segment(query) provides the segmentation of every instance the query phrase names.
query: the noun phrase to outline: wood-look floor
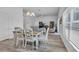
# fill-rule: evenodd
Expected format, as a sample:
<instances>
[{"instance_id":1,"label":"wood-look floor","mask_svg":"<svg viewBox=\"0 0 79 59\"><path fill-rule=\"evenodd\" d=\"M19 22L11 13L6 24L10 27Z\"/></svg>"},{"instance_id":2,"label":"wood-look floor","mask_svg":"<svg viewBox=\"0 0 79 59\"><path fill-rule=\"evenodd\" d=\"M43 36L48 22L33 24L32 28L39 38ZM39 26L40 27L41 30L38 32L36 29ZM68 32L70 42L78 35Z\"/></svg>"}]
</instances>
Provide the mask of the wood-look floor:
<instances>
[{"instance_id":1,"label":"wood-look floor","mask_svg":"<svg viewBox=\"0 0 79 59\"><path fill-rule=\"evenodd\" d=\"M43 46L41 45L38 50L31 50L31 46L29 46L26 48L20 48L22 47L16 48L14 46L14 40L12 39L5 40L0 42L0 52L67 52L67 51L62 41L58 35L54 35L53 33L49 33L48 41L48 45L47 43L45 47L41 47Z\"/></svg>"}]
</instances>

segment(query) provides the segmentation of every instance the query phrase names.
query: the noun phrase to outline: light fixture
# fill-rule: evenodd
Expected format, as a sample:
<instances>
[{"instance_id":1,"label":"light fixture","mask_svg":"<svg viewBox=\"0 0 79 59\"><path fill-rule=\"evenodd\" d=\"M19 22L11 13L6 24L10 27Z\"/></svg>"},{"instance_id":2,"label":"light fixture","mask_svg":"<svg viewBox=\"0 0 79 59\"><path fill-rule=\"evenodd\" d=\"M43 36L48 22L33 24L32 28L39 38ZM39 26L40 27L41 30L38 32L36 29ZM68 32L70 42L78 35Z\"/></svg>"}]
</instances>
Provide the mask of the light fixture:
<instances>
[{"instance_id":1,"label":"light fixture","mask_svg":"<svg viewBox=\"0 0 79 59\"><path fill-rule=\"evenodd\" d=\"M33 12L29 12L29 10L26 14L26 16L35 16L35 13Z\"/></svg>"},{"instance_id":2,"label":"light fixture","mask_svg":"<svg viewBox=\"0 0 79 59\"><path fill-rule=\"evenodd\" d=\"M26 16L29 16L30 14L30 12L28 12L27 11Z\"/></svg>"},{"instance_id":3,"label":"light fixture","mask_svg":"<svg viewBox=\"0 0 79 59\"><path fill-rule=\"evenodd\" d=\"M35 13L33 12L32 11L31 16L35 16Z\"/></svg>"}]
</instances>

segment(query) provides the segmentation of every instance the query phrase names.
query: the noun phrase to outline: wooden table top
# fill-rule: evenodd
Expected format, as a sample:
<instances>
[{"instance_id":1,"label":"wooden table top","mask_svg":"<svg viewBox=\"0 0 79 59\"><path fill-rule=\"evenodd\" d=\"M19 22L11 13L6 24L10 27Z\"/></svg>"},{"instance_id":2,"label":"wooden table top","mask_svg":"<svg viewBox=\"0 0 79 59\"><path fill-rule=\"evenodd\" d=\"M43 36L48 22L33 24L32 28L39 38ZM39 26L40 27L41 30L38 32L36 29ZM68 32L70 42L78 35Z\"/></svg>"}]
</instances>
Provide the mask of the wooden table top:
<instances>
[{"instance_id":1,"label":"wooden table top","mask_svg":"<svg viewBox=\"0 0 79 59\"><path fill-rule=\"evenodd\" d=\"M40 32L33 32L33 35L36 35Z\"/></svg>"}]
</instances>

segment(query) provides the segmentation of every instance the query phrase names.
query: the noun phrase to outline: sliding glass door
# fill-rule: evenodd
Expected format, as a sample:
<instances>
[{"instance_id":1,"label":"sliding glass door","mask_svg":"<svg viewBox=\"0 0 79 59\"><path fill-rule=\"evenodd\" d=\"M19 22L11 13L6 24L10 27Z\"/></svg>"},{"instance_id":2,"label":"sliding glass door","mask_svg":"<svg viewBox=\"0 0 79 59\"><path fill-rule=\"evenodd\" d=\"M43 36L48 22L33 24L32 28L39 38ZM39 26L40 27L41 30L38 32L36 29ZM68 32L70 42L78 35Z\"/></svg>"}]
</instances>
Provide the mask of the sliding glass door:
<instances>
[{"instance_id":1,"label":"sliding glass door","mask_svg":"<svg viewBox=\"0 0 79 59\"><path fill-rule=\"evenodd\" d=\"M79 49L79 8L73 8L72 11L71 18L72 16L71 23L71 27L70 38L71 42Z\"/></svg>"},{"instance_id":2,"label":"sliding glass door","mask_svg":"<svg viewBox=\"0 0 79 59\"><path fill-rule=\"evenodd\" d=\"M63 34L67 41L72 44L73 48L74 46L79 52L79 8L70 8L66 9L66 10L63 15Z\"/></svg>"}]
</instances>

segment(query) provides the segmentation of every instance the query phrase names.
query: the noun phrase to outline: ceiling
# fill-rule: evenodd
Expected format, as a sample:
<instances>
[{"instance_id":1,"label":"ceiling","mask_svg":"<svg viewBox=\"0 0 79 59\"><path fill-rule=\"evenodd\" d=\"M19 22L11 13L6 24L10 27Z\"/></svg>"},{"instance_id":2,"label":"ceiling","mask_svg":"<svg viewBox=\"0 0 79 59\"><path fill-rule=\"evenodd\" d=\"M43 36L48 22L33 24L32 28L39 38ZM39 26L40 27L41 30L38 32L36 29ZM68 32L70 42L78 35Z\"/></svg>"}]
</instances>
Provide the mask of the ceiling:
<instances>
[{"instance_id":1,"label":"ceiling","mask_svg":"<svg viewBox=\"0 0 79 59\"><path fill-rule=\"evenodd\" d=\"M58 16L59 8L60 7L25 7L24 6L23 11L25 14L29 11L34 12L36 16Z\"/></svg>"}]
</instances>

